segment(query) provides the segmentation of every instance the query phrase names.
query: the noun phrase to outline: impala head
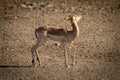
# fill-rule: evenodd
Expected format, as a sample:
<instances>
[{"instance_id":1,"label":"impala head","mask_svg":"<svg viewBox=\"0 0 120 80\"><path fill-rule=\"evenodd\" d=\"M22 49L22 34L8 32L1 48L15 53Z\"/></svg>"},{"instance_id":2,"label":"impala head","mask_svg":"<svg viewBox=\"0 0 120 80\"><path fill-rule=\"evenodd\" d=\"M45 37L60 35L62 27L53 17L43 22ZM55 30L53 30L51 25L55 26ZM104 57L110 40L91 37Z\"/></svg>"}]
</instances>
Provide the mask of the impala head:
<instances>
[{"instance_id":1,"label":"impala head","mask_svg":"<svg viewBox=\"0 0 120 80\"><path fill-rule=\"evenodd\" d=\"M79 15L72 16L74 15L69 15L69 18L66 20L74 21L78 22L82 17L81 15L77 16Z\"/></svg>"}]
</instances>

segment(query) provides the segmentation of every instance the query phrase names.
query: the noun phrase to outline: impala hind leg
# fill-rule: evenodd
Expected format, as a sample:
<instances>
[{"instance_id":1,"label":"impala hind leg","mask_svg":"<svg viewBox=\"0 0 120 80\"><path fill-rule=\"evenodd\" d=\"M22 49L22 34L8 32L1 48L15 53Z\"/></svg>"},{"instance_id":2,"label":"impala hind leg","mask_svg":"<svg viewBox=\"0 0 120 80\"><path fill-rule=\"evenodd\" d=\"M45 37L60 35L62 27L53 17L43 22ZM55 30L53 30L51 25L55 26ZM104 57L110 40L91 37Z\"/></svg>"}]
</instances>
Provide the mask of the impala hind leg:
<instances>
[{"instance_id":1,"label":"impala hind leg","mask_svg":"<svg viewBox=\"0 0 120 80\"><path fill-rule=\"evenodd\" d=\"M40 40L33 46L31 50L32 54L32 63L35 68L37 66L35 62L35 56L36 56L38 63L41 64L40 60L37 50L38 46L39 48L44 42L45 44L46 39L42 39L41 37L41 40Z\"/></svg>"}]
</instances>

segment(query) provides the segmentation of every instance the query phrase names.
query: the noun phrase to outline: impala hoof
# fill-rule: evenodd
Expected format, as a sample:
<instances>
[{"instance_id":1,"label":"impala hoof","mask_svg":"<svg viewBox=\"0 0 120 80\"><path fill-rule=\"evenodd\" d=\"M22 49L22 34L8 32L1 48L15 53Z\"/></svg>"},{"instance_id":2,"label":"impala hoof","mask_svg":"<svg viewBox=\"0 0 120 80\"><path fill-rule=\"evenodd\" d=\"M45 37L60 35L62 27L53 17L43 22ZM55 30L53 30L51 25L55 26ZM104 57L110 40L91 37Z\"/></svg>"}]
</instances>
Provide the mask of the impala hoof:
<instances>
[{"instance_id":1,"label":"impala hoof","mask_svg":"<svg viewBox=\"0 0 120 80\"><path fill-rule=\"evenodd\" d=\"M37 68L39 66L36 64L32 64L32 67Z\"/></svg>"},{"instance_id":2,"label":"impala hoof","mask_svg":"<svg viewBox=\"0 0 120 80\"><path fill-rule=\"evenodd\" d=\"M71 68L69 67L71 66L67 65L68 68Z\"/></svg>"},{"instance_id":3,"label":"impala hoof","mask_svg":"<svg viewBox=\"0 0 120 80\"><path fill-rule=\"evenodd\" d=\"M34 60L32 60L32 67L36 67L35 68L38 66L36 65Z\"/></svg>"}]
</instances>

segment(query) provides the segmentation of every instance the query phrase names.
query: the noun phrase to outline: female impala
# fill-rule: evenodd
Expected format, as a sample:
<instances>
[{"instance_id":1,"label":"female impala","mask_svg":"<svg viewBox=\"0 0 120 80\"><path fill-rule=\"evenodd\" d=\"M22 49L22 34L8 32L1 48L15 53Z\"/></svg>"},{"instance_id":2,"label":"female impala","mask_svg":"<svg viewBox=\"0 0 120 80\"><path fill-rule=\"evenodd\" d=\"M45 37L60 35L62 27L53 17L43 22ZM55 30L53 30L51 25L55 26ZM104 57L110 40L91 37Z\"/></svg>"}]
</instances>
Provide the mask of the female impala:
<instances>
[{"instance_id":1,"label":"female impala","mask_svg":"<svg viewBox=\"0 0 120 80\"><path fill-rule=\"evenodd\" d=\"M32 52L32 62L33 66L36 66L34 58L35 54L33 53L36 53L36 56L39 63L40 63L40 58L39 60L38 52L35 50L39 47L49 39L54 42L56 43L56 42L64 45L65 57L67 67L70 68L69 63L68 65L67 54L67 46L72 48L74 49L73 58L73 63L72 63L74 66L75 62L75 57L76 49L72 43L75 38L79 35L79 28L77 24L77 23L81 18L83 16L69 16L68 21L69 19L72 25L72 30L70 31L65 28L56 28L51 26L47 26L39 27L39 28L35 30L35 35L38 41L37 42L32 48L31 50Z\"/></svg>"}]
</instances>

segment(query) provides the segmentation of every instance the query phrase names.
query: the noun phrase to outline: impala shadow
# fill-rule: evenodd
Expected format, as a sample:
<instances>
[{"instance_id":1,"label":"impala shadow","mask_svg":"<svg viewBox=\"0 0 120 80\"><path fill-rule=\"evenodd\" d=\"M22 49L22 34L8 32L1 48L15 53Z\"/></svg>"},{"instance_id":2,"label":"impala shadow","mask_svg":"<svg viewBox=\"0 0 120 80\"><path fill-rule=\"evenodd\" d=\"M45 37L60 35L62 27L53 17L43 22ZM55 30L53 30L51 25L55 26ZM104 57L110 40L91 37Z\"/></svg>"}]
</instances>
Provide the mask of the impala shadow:
<instances>
[{"instance_id":1,"label":"impala shadow","mask_svg":"<svg viewBox=\"0 0 120 80\"><path fill-rule=\"evenodd\" d=\"M24 66L19 66L15 65L11 66L12 65L0 65L0 68L33 68L33 66L32 65Z\"/></svg>"}]
</instances>

